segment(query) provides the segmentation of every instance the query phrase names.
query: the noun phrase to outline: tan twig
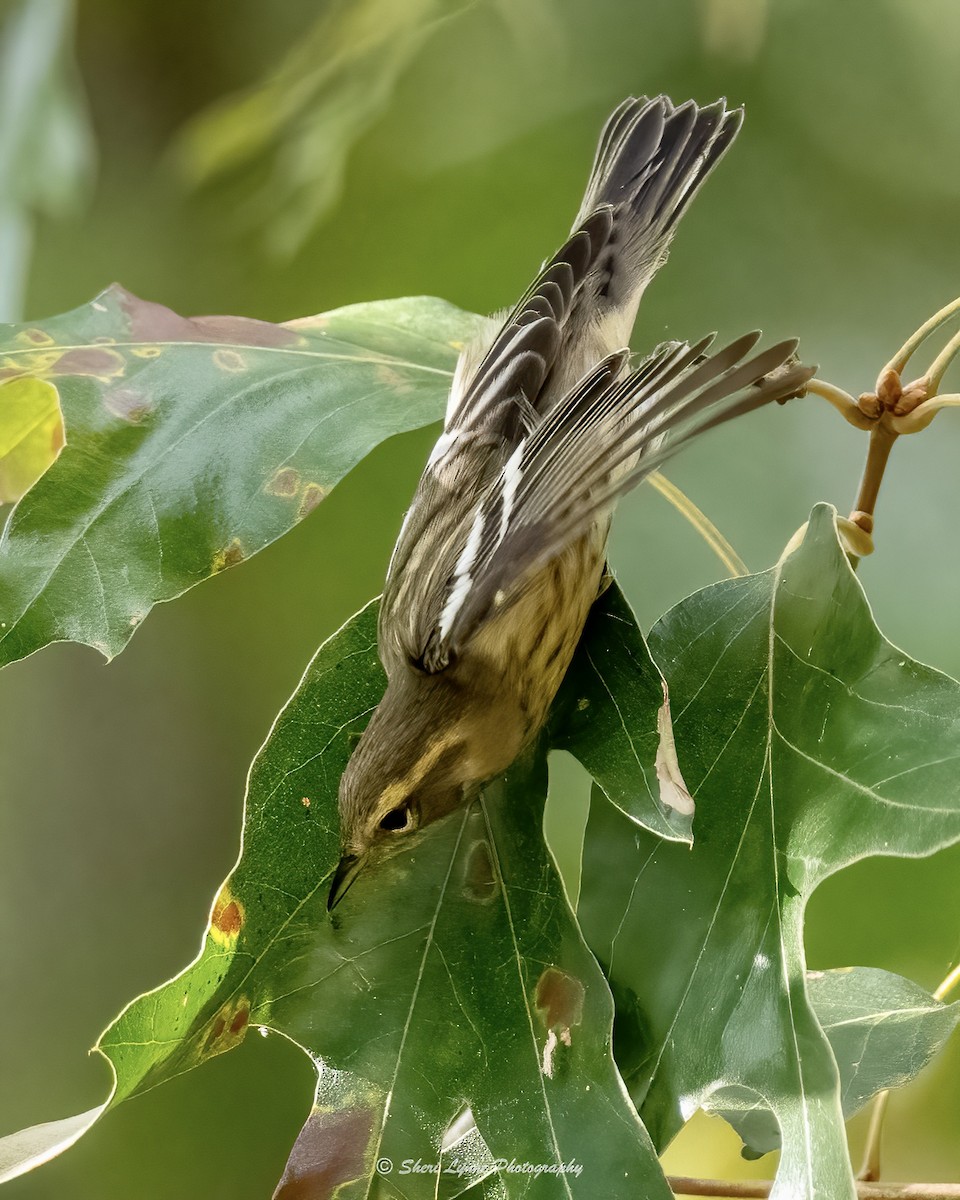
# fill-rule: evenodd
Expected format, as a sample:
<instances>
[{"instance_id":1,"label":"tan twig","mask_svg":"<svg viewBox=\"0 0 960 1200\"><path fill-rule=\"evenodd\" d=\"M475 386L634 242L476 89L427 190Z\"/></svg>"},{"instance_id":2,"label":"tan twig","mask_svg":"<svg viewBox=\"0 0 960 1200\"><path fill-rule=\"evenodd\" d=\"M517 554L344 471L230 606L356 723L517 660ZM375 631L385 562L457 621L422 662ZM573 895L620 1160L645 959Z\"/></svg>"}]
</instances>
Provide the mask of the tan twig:
<instances>
[{"instance_id":1,"label":"tan twig","mask_svg":"<svg viewBox=\"0 0 960 1200\"><path fill-rule=\"evenodd\" d=\"M928 426L938 411L944 408L960 406L960 394L949 394L925 400L905 415L893 415L889 417L889 425L899 434L916 433Z\"/></svg>"},{"instance_id":2,"label":"tan twig","mask_svg":"<svg viewBox=\"0 0 960 1200\"><path fill-rule=\"evenodd\" d=\"M960 985L960 961L941 982L932 994L934 999L943 1002L950 993L952 991Z\"/></svg>"},{"instance_id":3,"label":"tan twig","mask_svg":"<svg viewBox=\"0 0 960 1200\"><path fill-rule=\"evenodd\" d=\"M702 1196L729 1197L745 1200L769 1197L774 1181L734 1181L676 1176L668 1176L668 1182L676 1196ZM858 1200L960 1200L960 1184L940 1183L890 1183L880 1184L857 1180L856 1189Z\"/></svg>"},{"instance_id":4,"label":"tan twig","mask_svg":"<svg viewBox=\"0 0 960 1200\"><path fill-rule=\"evenodd\" d=\"M659 472L655 470L646 480L690 523L720 560L731 577L737 577L749 574L749 569L726 538L706 515L674 484Z\"/></svg>"},{"instance_id":5,"label":"tan twig","mask_svg":"<svg viewBox=\"0 0 960 1200\"><path fill-rule=\"evenodd\" d=\"M890 1090L885 1090L877 1093L872 1105L867 1135L860 1170L857 1176L858 1181L870 1182L879 1181L881 1170L881 1151L882 1133L890 1097Z\"/></svg>"},{"instance_id":6,"label":"tan twig","mask_svg":"<svg viewBox=\"0 0 960 1200\"><path fill-rule=\"evenodd\" d=\"M878 494L892 447L899 434L887 428L885 422L875 423L871 432L868 447L868 452L853 511L850 515L850 520L869 535L873 532L875 510Z\"/></svg>"},{"instance_id":7,"label":"tan twig","mask_svg":"<svg viewBox=\"0 0 960 1200\"><path fill-rule=\"evenodd\" d=\"M928 336L934 332L948 320L960 311L960 298L957 298L933 315L916 330L889 362L885 370L902 374L910 358Z\"/></svg>"},{"instance_id":8,"label":"tan twig","mask_svg":"<svg viewBox=\"0 0 960 1200\"><path fill-rule=\"evenodd\" d=\"M843 415L845 419L859 429L866 430L872 429L876 423L875 419L864 413L854 398L844 390L824 380L813 378L804 385L806 393L816 395L826 400Z\"/></svg>"},{"instance_id":9,"label":"tan twig","mask_svg":"<svg viewBox=\"0 0 960 1200\"><path fill-rule=\"evenodd\" d=\"M936 395L943 377L951 363L960 351L960 333L957 333L947 344L924 374L920 382L924 385L926 396L931 397Z\"/></svg>"}]
</instances>

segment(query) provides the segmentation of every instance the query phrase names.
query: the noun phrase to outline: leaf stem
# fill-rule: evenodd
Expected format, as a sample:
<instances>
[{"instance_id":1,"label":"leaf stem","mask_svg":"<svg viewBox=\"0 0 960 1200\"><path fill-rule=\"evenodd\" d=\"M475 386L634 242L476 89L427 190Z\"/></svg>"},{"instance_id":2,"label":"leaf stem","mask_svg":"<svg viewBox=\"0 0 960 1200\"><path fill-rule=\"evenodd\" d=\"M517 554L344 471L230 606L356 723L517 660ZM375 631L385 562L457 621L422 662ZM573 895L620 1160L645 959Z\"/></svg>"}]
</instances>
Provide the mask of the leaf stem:
<instances>
[{"instance_id":1,"label":"leaf stem","mask_svg":"<svg viewBox=\"0 0 960 1200\"><path fill-rule=\"evenodd\" d=\"M943 1002L953 989L960 985L960 962L958 962L941 982L932 994L934 999Z\"/></svg>"},{"instance_id":2,"label":"leaf stem","mask_svg":"<svg viewBox=\"0 0 960 1200\"><path fill-rule=\"evenodd\" d=\"M816 395L826 400L843 415L847 421L862 430L871 430L875 426L876 420L865 413L851 395L837 386L819 378L813 378L805 384L805 392Z\"/></svg>"},{"instance_id":3,"label":"leaf stem","mask_svg":"<svg viewBox=\"0 0 960 1200\"><path fill-rule=\"evenodd\" d=\"M902 374L910 358L926 338L954 315L960 311L960 297L945 306L932 316L917 330L908 339L893 358L889 362L885 369L895 371L898 375Z\"/></svg>"},{"instance_id":4,"label":"leaf stem","mask_svg":"<svg viewBox=\"0 0 960 1200\"><path fill-rule=\"evenodd\" d=\"M887 426L886 422L881 421L874 424L870 434L867 456L854 507L849 519L868 535L872 534L874 523L874 514L879 490L893 444L899 435Z\"/></svg>"},{"instance_id":5,"label":"leaf stem","mask_svg":"<svg viewBox=\"0 0 960 1200\"><path fill-rule=\"evenodd\" d=\"M868 1130L861 1167L857 1176L858 1182L879 1181L881 1169L881 1150L882 1132L891 1093L888 1088L878 1093L873 1102Z\"/></svg>"},{"instance_id":6,"label":"leaf stem","mask_svg":"<svg viewBox=\"0 0 960 1200\"><path fill-rule=\"evenodd\" d=\"M923 380L926 385L926 395L931 397L936 395L943 377L946 371L960 350L960 334L956 334L947 344L934 361L923 376Z\"/></svg>"},{"instance_id":7,"label":"leaf stem","mask_svg":"<svg viewBox=\"0 0 960 1200\"><path fill-rule=\"evenodd\" d=\"M647 478L647 482L651 485L689 522L719 559L731 577L739 577L749 574L749 569L730 543L713 523L685 493L658 471L654 471Z\"/></svg>"},{"instance_id":8,"label":"leaf stem","mask_svg":"<svg viewBox=\"0 0 960 1200\"><path fill-rule=\"evenodd\" d=\"M774 1181L766 1180L735 1181L674 1176L668 1176L668 1182L676 1196L700 1196L731 1197L737 1200L748 1200L769 1197ZM890 1183L880 1184L859 1180L856 1184L858 1200L960 1200L960 1184L940 1183Z\"/></svg>"}]
</instances>

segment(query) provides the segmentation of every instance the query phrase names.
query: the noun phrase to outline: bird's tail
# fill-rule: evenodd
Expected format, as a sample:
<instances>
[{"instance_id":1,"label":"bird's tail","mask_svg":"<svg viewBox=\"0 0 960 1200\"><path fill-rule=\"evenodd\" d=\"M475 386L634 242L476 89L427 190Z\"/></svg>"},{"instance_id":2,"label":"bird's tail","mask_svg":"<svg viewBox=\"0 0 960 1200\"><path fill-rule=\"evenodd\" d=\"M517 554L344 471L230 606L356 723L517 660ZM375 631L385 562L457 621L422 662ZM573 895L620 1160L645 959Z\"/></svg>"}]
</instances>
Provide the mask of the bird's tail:
<instances>
[{"instance_id":1,"label":"bird's tail","mask_svg":"<svg viewBox=\"0 0 960 1200\"><path fill-rule=\"evenodd\" d=\"M583 300L596 306L598 319L615 327L609 331L611 344L627 344L643 290L666 257L672 235L680 216L734 139L742 123L743 109L728 110L723 99L702 108L692 101L676 106L664 95L651 100L628 98L611 114L602 133L587 188L573 230L581 228L599 209L610 208L613 228L584 285Z\"/></svg>"}]
</instances>

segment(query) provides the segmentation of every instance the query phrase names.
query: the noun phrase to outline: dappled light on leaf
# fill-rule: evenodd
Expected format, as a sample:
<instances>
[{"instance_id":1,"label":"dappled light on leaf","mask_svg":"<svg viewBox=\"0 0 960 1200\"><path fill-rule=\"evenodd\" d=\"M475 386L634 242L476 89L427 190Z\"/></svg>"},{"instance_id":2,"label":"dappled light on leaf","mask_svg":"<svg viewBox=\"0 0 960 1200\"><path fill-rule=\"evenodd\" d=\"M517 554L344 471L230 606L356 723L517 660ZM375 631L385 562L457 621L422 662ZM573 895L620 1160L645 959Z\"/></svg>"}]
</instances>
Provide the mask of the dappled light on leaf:
<instances>
[{"instance_id":1,"label":"dappled light on leaf","mask_svg":"<svg viewBox=\"0 0 960 1200\"><path fill-rule=\"evenodd\" d=\"M820 1025L827 1036L839 1071L843 1115L850 1118L878 1092L903 1085L913 1079L942 1048L960 1020L960 1002L945 1006L914 982L881 970L860 967L807 973L808 996ZM746 1156L757 1157L780 1147L779 1129L771 1111L758 1095L751 1105L727 1106L727 1096L717 1092L707 1101L709 1110L728 1119L744 1141Z\"/></svg>"},{"instance_id":2,"label":"dappled light on leaf","mask_svg":"<svg viewBox=\"0 0 960 1200\"><path fill-rule=\"evenodd\" d=\"M0 504L16 502L29 490L57 458L65 443L64 427L57 389L47 381L29 377L0 382Z\"/></svg>"},{"instance_id":3,"label":"dappled light on leaf","mask_svg":"<svg viewBox=\"0 0 960 1200\"><path fill-rule=\"evenodd\" d=\"M592 608L578 649L559 693L550 743L575 755L623 813L653 833L670 840L690 842L694 805L677 763L667 686L648 648L633 614L619 587L613 581Z\"/></svg>"},{"instance_id":4,"label":"dappled light on leaf","mask_svg":"<svg viewBox=\"0 0 960 1200\"><path fill-rule=\"evenodd\" d=\"M72 640L96 647L107 659L120 652L151 607L252 556L311 513L333 486L377 444L396 433L431 423L442 415L456 355L452 342L470 337L479 320L436 299L395 300L335 310L317 320L282 326L235 316L186 318L114 286L89 305L32 326L0 330L0 372L9 420L0 406L0 486L15 479L2 454L26 422L14 419L15 403L54 404L59 390L68 441L54 465L56 429L37 425L47 459L31 456L42 476L17 505L0 542L0 665L24 657L54 641ZM392 383L380 379L387 366Z\"/></svg>"},{"instance_id":5,"label":"dappled light on leaf","mask_svg":"<svg viewBox=\"0 0 960 1200\"><path fill-rule=\"evenodd\" d=\"M760 1095L781 1128L783 1152L773 1195L851 1197L854 1189L843 1129L840 1082L833 1054L808 999L802 938L804 904L825 877L869 854L927 855L960 839L960 795L955 767L960 757L960 684L912 660L881 637L836 536L832 509L816 508L801 546L771 571L715 585L686 599L663 618L651 633L651 648L669 680L681 766L697 802L692 851L660 842L626 820L596 791L587 832L580 912L585 934L609 973L618 1000L617 1057L653 1138L662 1148L696 1107L717 1094L718 1105L755 1109Z\"/></svg>"},{"instance_id":6,"label":"dappled light on leaf","mask_svg":"<svg viewBox=\"0 0 960 1200\"><path fill-rule=\"evenodd\" d=\"M809 973L808 991L815 1013L829 1040L840 1071L842 1108L847 1116L856 1112L878 1091L903 1085L915 1077L943 1046L960 1022L960 1001L944 1005L911 980L877 969L861 967Z\"/></svg>"}]
</instances>

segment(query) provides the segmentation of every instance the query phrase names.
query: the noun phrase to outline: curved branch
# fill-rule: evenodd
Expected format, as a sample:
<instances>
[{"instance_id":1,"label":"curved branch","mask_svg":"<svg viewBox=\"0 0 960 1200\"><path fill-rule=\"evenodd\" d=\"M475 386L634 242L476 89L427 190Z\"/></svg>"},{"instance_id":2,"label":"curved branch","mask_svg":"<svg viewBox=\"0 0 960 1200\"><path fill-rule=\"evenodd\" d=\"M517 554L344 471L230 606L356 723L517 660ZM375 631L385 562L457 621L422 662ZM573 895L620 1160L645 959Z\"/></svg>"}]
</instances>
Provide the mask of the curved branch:
<instances>
[{"instance_id":1,"label":"curved branch","mask_svg":"<svg viewBox=\"0 0 960 1200\"><path fill-rule=\"evenodd\" d=\"M677 1176L668 1176L668 1182L676 1196L700 1196L729 1197L738 1200L769 1197L774 1181L766 1180L735 1181ZM858 1200L960 1200L960 1184L940 1183L876 1183L857 1180L856 1187Z\"/></svg>"}]
</instances>

